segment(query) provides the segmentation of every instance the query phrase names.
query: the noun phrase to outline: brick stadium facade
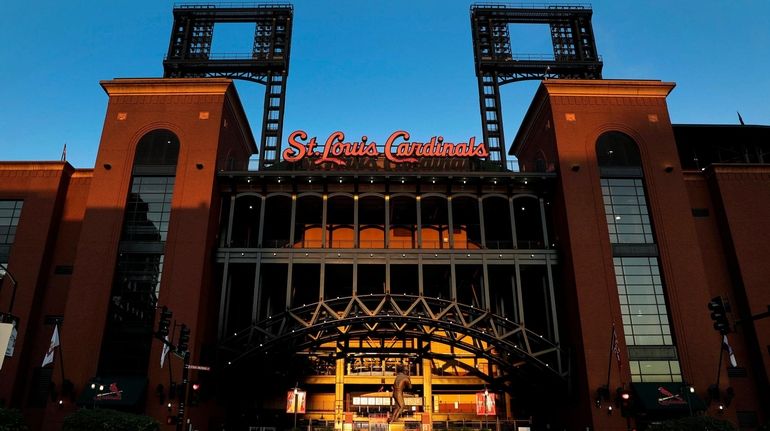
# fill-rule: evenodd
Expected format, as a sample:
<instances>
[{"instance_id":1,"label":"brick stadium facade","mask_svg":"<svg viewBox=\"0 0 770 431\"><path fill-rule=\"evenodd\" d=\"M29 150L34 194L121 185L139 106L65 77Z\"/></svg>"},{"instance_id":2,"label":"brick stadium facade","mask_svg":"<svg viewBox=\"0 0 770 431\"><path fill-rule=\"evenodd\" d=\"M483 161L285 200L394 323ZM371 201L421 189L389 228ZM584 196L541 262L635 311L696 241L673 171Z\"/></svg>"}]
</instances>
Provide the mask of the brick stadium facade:
<instances>
[{"instance_id":1,"label":"brick stadium facade","mask_svg":"<svg viewBox=\"0 0 770 431\"><path fill-rule=\"evenodd\" d=\"M177 414L183 362L172 355L161 370L156 308L166 306L190 331L189 362L212 370L192 370L185 417L197 429L246 429L250 426L290 427L296 415L286 414L286 402L298 387L306 405L299 425L342 430L384 430L391 404L388 390L397 366L407 366L413 383L406 415L394 427L425 430L476 427L621 430L671 417L702 413L731 420L749 430L768 420L770 319L750 319L767 311L770 245L770 163L768 126L671 125L665 100L675 84L651 80L547 79L540 85L509 152L520 162L517 172L477 158L426 158L402 165L377 156L347 157L348 167L297 161L248 171L249 157L258 150L232 80L221 78L116 79L101 83L110 98L95 168L77 170L65 162L1 162L0 171L0 259L17 284L12 314L20 321L14 356L6 358L0 373L0 400L22 410L33 429L59 429L63 417L77 408L115 408L148 414L164 423ZM731 303L730 323L740 322L727 337L738 363L732 366L706 305L718 295ZM53 366L39 367L55 324L61 328L61 346ZM0 304L12 302L11 277L4 278ZM120 396L104 396L90 384L120 387ZM626 390L631 396L628 409L618 397ZM172 326L172 344L180 331Z\"/></svg>"}]
</instances>

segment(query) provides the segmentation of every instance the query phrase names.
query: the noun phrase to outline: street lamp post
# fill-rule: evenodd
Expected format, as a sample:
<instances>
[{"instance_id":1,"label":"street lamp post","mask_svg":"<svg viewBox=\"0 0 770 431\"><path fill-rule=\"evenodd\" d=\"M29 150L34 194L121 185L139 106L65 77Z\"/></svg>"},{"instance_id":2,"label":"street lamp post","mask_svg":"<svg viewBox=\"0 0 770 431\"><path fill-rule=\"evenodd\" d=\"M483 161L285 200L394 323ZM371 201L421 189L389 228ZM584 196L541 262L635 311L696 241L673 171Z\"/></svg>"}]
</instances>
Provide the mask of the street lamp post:
<instances>
[{"instance_id":1,"label":"street lamp post","mask_svg":"<svg viewBox=\"0 0 770 431\"><path fill-rule=\"evenodd\" d=\"M91 388L92 390L96 390L98 386L98 391L96 395L94 395L93 400L92 408L95 409L97 402L100 398L104 390L104 385L102 384L97 385L96 383L91 383Z\"/></svg>"},{"instance_id":2,"label":"street lamp post","mask_svg":"<svg viewBox=\"0 0 770 431\"><path fill-rule=\"evenodd\" d=\"M297 428L297 424L298 404L298 382L297 382L293 391L294 401L293 405L294 407L294 430L298 429Z\"/></svg>"},{"instance_id":3,"label":"street lamp post","mask_svg":"<svg viewBox=\"0 0 770 431\"><path fill-rule=\"evenodd\" d=\"M485 419L484 428L488 430L488 415L489 411L488 406L489 406L489 402L488 397L489 399L489 393L487 388L485 388L484 393L484 411Z\"/></svg>"}]
</instances>

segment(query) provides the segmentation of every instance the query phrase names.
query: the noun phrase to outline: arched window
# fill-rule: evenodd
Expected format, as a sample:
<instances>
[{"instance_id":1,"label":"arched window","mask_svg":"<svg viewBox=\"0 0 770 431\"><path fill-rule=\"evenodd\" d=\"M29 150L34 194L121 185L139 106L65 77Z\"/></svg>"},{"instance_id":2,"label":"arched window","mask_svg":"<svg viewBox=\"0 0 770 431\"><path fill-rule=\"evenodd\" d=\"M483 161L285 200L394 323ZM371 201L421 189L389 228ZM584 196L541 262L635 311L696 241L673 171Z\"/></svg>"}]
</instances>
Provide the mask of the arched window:
<instances>
[{"instance_id":1,"label":"arched window","mask_svg":"<svg viewBox=\"0 0 770 431\"><path fill-rule=\"evenodd\" d=\"M180 145L178 137L170 130L158 129L147 133L138 140L134 156L131 187L127 194L121 243L134 243L138 247L127 247L132 250L120 254L117 260L99 366L99 373L132 374L146 374L157 304L162 276L164 256L163 251L169 228L177 162ZM158 247L147 247L147 243L152 243Z\"/></svg>"},{"instance_id":2,"label":"arched window","mask_svg":"<svg viewBox=\"0 0 770 431\"><path fill-rule=\"evenodd\" d=\"M517 243L517 248L528 249L544 248L542 220L541 216L539 199L531 196L522 196L513 198L514 215Z\"/></svg>"},{"instance_id":3,"label":"arched window","mask_svg":"<svg viewBox=\"0 0 770 431\"><path fill-rule=\"evenodd\" d=\"M290 232L292 204L290 197L285 195L277 195L268 197L265 201L265 212L262 247L269 248L275 248L284 247L290 242Z\"/></svg>"},{"instance_id":4,"label":"arched window","mask_svg":"<svg viewBox=\"0 0 770 431\"><path fill-rule=\"evenodd\" d=\"M482 200L483 205L485 236L485 243L487 248L494 249L508 249L512 248L512 240L511 217L508 199L501 196L489 196Z\"/></svg>"},{"instance_id":5,"label":"arched window","mask_svg":"<svg viewBox=\"0 0 770 431\"><path fill-rule=\"evenodd\" d=\"M605 210L611 242L619 244L649 244L654 243L644 188L640 153L638 147L632 138L622 132L611 131L603 134L597 139L596 149L598 162L600 167L602 192L605 204Z\"/></svg>"},{"instance_id":6,"label":"arched window","mask_svg":"<svg viewBox=\"0 0 770 431\"><path fill-rule=\"evenodd\" d=\"M368 195L360 198L358 203L359 243L359 248L384 248L385 240L384 227L385 229L385 199L381 196Z\"/></svg>"},{"instance_id":7,"label":"arched window","mask_svg":"<svg viewBox=\"0 0 770 431\"><path fill-rule=\"evenodd\" d=\"M596 150L601 176L600 181L610 242L612 246L614 268L623 322L623 331L629 353L628 357L632 381L681 381L681 375L673 336L670 325L663 280L649 214L644 185L640 151L634 140L623 132L611 131L603 134L597 139ZM665 354L651 357L643 352L651 346Z\"/></svg>"},{"instance_id":8,"label":"arched window","mask_svg":"<svg viewBox=\"0 0 770 431\"><path fill-rule=\"evenodd\" d=\"M305 195L297 197L295 220L294 247L301 248L320 248L324 245L322 241L323 235L322 223L323 211L323 201L321 197L317 195Z\"/></svg>"},{"instance_id":9,"label":"arched window","mask_svg":"<svg viewBox=\"0 0 770 431\"><path fill-rule=\"evenodd\" d=\"M422 248L434 249L449 248L448 206L446 197L430 196L421 200L421 216Z\"/></svg>"},{"instance_id":10,"label":"arched window","mask_svg":"<svg viewBox=\"0 0 770 431\"><path fill-rule=\"evenodd\" d=\"M354 201L353 197L345 195L336 195L328 198L327 203L327 245L331 248L354 248Z\"/></svg>"},{"instance_id":11,"label":"arched window","mask_svg":"<svg viewBox=\"0 0 770 431\"><path fill-rule=\"evenodd\" d=\"M632 138L624 133L616 131L611 131L603 134L598 138L596 146L597 158L600 168L641 168L641 157L638 147Z\"/></svg>"},{"instance_id":12,"label":"arched window","mask_svg":"<svg viewBox=\"0 0 770 431\"><path fill-rule=\"evenodd\" d=\"M390 199L390 221L389 244L389 248L415 248L415 242L417 218L416 207L416 199L411 196L398 196Z\"/></svg>"},{"instance_id":13,"label":"arched window","mask_svg":"<svg viewBox=\"0 0 770 431\"><path fill-rule=\"evenodd\" d=\"M160 129L149 132L142 137L137 145L134 158L132 184L127 200L126 213L122 241L165 241L168 230L171 208L171 201L175 180L175 174L179 148L179 141L175 134L167 130Z\"/></svg>"},{"instance_id":14,"label":"arched window","mask_svg":"<svg viewBox=\"0 0 770 431\"><path fill-rule=\"evenodd\" d=\"M461 196L452 198L453 234L454 248L459 249L477 249L481 247L481 240L478 201L476 198L467 196Z\"/></svg>"},{"instance_id":15,"label":"arched window","mask_svg":"<svg viewBox=\"0 0 770 431\"><path fill-rule=\"evenodd\" d=\"M134 168L141 166L176 166L179 149L179 139L173 132L163 129L159 129L146 133L137 144L134 161Z\"/></svg>"},{"instance_id":16,"label":"arched window","mask_svg":"<svg viewBox=\"0 0 770 431\"><path fill-rule=\"evenodd\" d=\"M234 207L233 224L232 228L230 246L233 247L258 247L258 241L262 200L260 196L251 195L244 195L236 197Z\"/></svg>"}]
</instances>

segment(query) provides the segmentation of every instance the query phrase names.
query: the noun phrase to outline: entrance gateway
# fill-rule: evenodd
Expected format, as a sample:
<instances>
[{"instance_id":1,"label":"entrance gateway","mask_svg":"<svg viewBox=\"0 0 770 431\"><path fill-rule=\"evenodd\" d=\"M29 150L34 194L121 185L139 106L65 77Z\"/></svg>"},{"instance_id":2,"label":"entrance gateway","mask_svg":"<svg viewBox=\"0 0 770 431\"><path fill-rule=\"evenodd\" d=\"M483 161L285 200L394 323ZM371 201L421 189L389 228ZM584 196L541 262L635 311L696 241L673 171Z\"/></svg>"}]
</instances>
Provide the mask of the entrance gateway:
<instances>
[{"instance_id":1,"label":"entrance gateway","mask_svg":"<svg viewBox=\"0 0 770 431\"><path fill-rule=\"evenodd\" d=\"M555 399L566 394L569 369L567 352L559 345L557 257L550 219L552 173L524 174L506 161L499 85L522 80L555 77L601 78L601 69L590 24L591 8L550 6L546 9L477 5L470 10L483 130L483 137L413 136L398 130L389 137L350 139L337 131L321 143L304 131L291 132L283 150L283 114L289 66L293 7L266 3L255 8L182 5L175 7L172 40L164 66L166 77L226 77L266 84L259 171L231 171L219 173L223 203L220 242L216 257L222 288L219 325L218 374L233 425L282 428L296 419L302 427L342 430L387 429L388 415L393 409L392 386L397 370L403 366L411 381L402 418L389 426L420 430L500 427L523 429L539 417L546 421ZM219 57L210 53L215 22L255 22L254 51L242 58ZM517 23L549 24L554 44L553 56L518 58L512 51L506 26Z\"/></svg>"},{"instance_id":2,"label":"entrance gateway","mask_svg":"<svg viewBox=\"0 0 770 431\"><path fill-rule=\"evenodd\" d=\"M300 423L338 429L384 429L393 406L391 390L398 367L406 367L413 388L405 394L406 411L398 422L408 429L459 428L525 420L542 412L567 391L568 357L559 344L557 313L557 253L549 237L552 176L499 171L383 171L329 170L322 168L263 172L222 172L220 176L226 212L217 259L222 282L220 364L226 371L225 379L238 382L227 403L262 424L293 419L294 409L285 407L296 387L306 394L306 411L298 414ZM386 165L382 157L372 165Z\"/></svg>"}]
</instances>

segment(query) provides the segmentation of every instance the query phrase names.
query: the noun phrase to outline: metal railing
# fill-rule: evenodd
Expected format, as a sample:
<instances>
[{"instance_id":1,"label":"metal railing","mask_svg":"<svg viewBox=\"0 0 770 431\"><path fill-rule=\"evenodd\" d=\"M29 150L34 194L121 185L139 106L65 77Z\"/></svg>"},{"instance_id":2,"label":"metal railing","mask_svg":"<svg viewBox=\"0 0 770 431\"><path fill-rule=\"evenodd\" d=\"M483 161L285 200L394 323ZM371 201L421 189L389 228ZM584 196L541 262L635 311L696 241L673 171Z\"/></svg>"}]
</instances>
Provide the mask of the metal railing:
<instances>
[{"instance_id":1,"label":"metal railing","mask_svg":"<svg viewBox=\"0 0 770 431\"><path fill-rule=\"evenodd\" d=\"M490 2L477 2L471 5L471 10L479 8L511 9L591 9L592 5L589 3L560 3L556 4L552 3L538 3L518 2L512 3Z\"/></svg>"},{"instance_id":2,"label":"metal railing","mask_svg":"<svg viewBox=\"0 0 770 431\"><path fill-rule=\"evenodd\" d=\"M293 5L289 1L275 0L267 0L259 2L219 2L215 3L205 2L194 2L174 3L173 7L177 9L198 9L217 8L221 9L226 8L273 8L277 7L293 9Z\"/></svg>"},{"instance_id":3,"label":"metal railing","mask_svg":"<svg viewBox=\"0 0 770 431\"><path fill-rule=\"evenodd\" d=\"M316 239L298 240L292 245L288 239L263 241L261 245L254 239L231 240L228 248L258 248L273 249L284 248L307 249L388 249L423 250L512 250L516 249L527 250L535 250L551 248L541 240L519 240L515 242L508 240L487 240L483 248L480 241L476 239L454 239L454 247L451 248L449 240L422 240L420 248L417 237L406 239L389 239L387 248L384 239L378 240L360 240L356 246L356 240L328 240L324 241Z\"/></svg>"}]
</instances>

